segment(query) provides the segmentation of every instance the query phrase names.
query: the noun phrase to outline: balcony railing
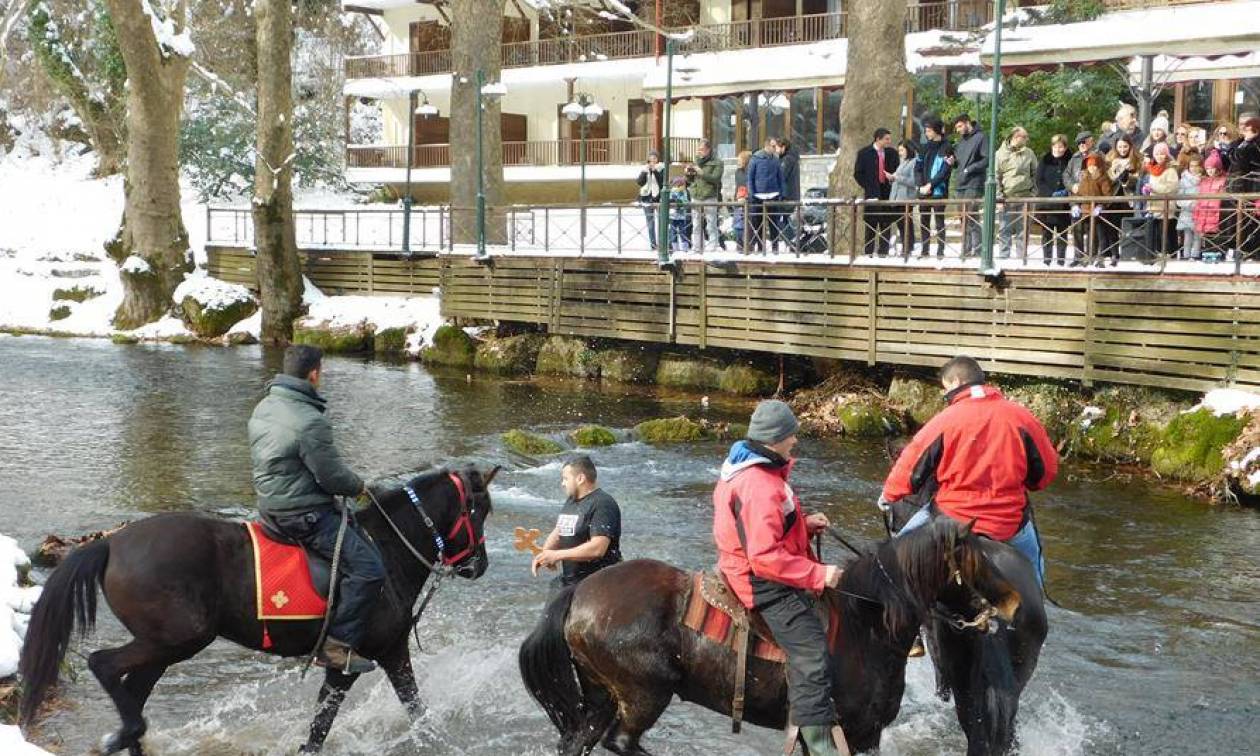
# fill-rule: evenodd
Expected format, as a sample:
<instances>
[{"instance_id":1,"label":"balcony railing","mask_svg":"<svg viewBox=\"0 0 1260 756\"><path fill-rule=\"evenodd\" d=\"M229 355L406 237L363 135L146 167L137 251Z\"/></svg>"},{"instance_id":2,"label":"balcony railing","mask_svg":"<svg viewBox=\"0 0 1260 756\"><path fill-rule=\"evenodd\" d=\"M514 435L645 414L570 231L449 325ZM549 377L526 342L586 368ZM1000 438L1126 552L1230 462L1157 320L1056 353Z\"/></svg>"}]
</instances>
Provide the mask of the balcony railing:
<instances>
[{"instance_id":1,"label":"balcony railing","mask_svg":"<svg viewBox=\"0 0 1260 756\"><path fill-rule=\"evenodd\" d=\"M581 142L577 140L553 140L503 142L503 166L568 166L579 165L581 161ZM656 141L652 136L614 139L586 139L586 164L591 165L635 165L645 162L649 151L655 148ZM405 168L407 147L392 146L350 146L347 150L347 168ZM413 168L446 167L450 165L449 144L431 144L413 146ZM695 154L701 140L697 138L675 137L670 140L672 157L677 161L688 160Z\"/></svg>"}]
</instances>

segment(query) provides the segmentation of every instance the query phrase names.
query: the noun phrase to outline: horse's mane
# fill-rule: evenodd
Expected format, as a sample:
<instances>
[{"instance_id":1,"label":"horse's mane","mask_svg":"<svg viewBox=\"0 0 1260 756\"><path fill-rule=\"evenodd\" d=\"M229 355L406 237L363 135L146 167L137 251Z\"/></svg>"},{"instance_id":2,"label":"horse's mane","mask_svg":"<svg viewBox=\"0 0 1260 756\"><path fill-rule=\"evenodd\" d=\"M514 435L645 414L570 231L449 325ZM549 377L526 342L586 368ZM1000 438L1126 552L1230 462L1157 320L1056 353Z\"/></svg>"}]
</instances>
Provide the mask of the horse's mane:
<instances>
[{"instance_id":1,"label":"horse's mane","mask_svg":"<svg viewBox=\"0 0 1260 756\"><path fill-rule=\"evenodd\" d=\"M829 593L833 601L839 601L852 617L856 612L870 611L877 605L882 606L882 622L888 633L894 635L917 628L923 619L922 613L926 607L921 606L919 597L928 593L942 581L947 545L934 522L899 538L880 542L861 555L854 557L846 564L838 589Z\"/></svg>"}]
</instances>

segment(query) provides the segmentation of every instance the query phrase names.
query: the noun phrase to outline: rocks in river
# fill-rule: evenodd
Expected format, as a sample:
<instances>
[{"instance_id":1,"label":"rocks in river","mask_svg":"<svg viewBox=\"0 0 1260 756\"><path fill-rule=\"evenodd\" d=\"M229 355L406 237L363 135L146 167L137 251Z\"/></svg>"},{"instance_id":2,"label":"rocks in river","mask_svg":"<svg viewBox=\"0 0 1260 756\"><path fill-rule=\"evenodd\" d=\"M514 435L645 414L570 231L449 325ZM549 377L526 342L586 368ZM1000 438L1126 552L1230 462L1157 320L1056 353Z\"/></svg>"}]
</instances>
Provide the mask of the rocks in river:
<instances>
[{"instance_id":1,"label":"rocks in river","mask_svg":"<svg viewBox=\"0 0 1260 756\"><path fill-rule=\"evenodd\" d=\"M840 371L834 373L816 387L798 392L790 401L804 429L809 433L817 435L840 435L864 438L875 438L903 432L906 428L905 415L871 379L853 371Z\"/></svg>"},{"instance_id":2,"label":"rocks in river","mask_svg":"<svg viewBox=\"0 0 1260 756\"><path fill-rule=\"evenodd\" d=\"M625 344L601 347L597 352L596 360L602 380L617 381L627 383L649 383L654 379L661 355L654 347L644 345Z\"/></svg>"},{"instance_id":3,"label":"rocks in river","mask_svg":"<svg viewBox=\"0 0 1260 756\"><path fill-rule=\"evenodd\" d=\"M671 352L662 355L659 359L655 377L657 385L699 389L713 389L744 396L770 395L778 385L778 373L743 358L723 359L711 355Z\"/></svg>"},{"instance_id":4,"label":"rocks in river","mask_svg":"<svg viewBox=\"0 0 1260 756\"><path fill-rule=\"evenodd\" d=\"M375 331L373 338L373 350L378 354L401 354L405 352L408 333L406 328L400 327L392 327Z\"/></svg>"},{"instance_id":5,"label":"rocks in river","mask_svg":"<svg viewBox=\"0 0 1260 756\"><path fill-rule=\"evenodd\" d=\"M519 429L513 429L508 431L501 436L504 443L508 448L521 454L534 457L559 453L565 451L565 447L559 443L546 437Z\"/></svg>"},{"instance_id":6,"label":"rocks in river","mask_svg":"<svg viewBox=\"0 0 1260 756\"><path fill-rule=\"evenodd\" d=\"M420 358L424 363L468 368L473 366L477 347L476 341L461 328L454 325L446 324L439 327L434 335L432 344L421 349Z\"/></svg>"},{"instance_id":7,"label":"rocks in river","mask_svg":"<svg viewBox=\"0 0 1260 756\"><path fill-rule=\"evenodd\" d=\"M939 383L911 375L897 374L892 379L887 392L887 398L890 405L906 415L917 426L922 426L944 407L942 399L942 389Z\"/></svg>"},{"instance_id":8,"label":"rocks in river","mask_svg":"<svg viewBox=\"0 0 1260 756\"><path fill-rule=\"evenodd\" d=\"M196 336L204 338L217 338L228 332L236 323L254 314L258 308L258 302L246 287L217 279L203 276L192 276L185 279L176 289L172 296L184 324Z\"/></svg>"},{"instance_id":9,"label":"rocks in river","mask_svg":"<svg viewBox=\"0 0 1260 756\"><path fill-rule=\"evenodd\" d=\"M599 447L612 445L617 442L617 438L613 431L605 427L597 425L585 425L574 430L568 435L574 444L580 447Z\"/></svg>"},{"instance_id":10,"label":"rocks in river","mask_svg":"<svg viewBox=\"0 0 1260 756\"><path fill-rule=\"evenodd\" d=\"M641 422L634 427L635 434L640 440L650 444L662 444L701 441L708 437L702 425L684 416L671 418L660 418Z\"/></svg>"},{"instance_id":11,"label":"rocks in river","mask_svg":"<svg viewBox=\"0 0 1260 756\"><path fill-rule=\"evenodd\" d=\"M536 363L536 372L544 374L564 375L588 379L599 379L601 371L598 352L589 345L586 340L574 337L553 335L546 338L539 350Z\"/></svg>"},{"instance_id":12,"label":"rocks in river","mask_svg":"<svg viewBox=\"0 0 1260 756\"><path fill-rule=\"evenodd\" d=\"M325 353L332 354L338 353L349 354L373 352L374 344L374 330L371 324L366 322L345 326L330 326L326 324L310 324L302 322L294 327L294 343L311 345L320 347Z\"/></svg>"},{"instance_id":13,"label":"rocks in river","mask_svg":"<svg viewBox=\"0 0 1260 756\"><path fill-rule=\"evenodd\" d=\"M545 338L542 334L526 333L511 336L490 338L478 344L474 358L474 364L478 369L506 375L520 375L532 373L537 363L538 355Z\"/></svg>"},{"instance_id":14,"label":"rocks in river","mask_svg":"<svg viewBox=\"0 0 1260 756\"><path fill-rule=\"evenodd\" d=\"M1236 440L1248 423L1248 417L1229 414L1219 416L1207 408L1202 408L1180 414L1171 421L1160 436L1150 459L1151 467L1162 476L1193 482L1204 482L1212 480L1226 470L1225 449Z\"/></svg>"}]
</instances>

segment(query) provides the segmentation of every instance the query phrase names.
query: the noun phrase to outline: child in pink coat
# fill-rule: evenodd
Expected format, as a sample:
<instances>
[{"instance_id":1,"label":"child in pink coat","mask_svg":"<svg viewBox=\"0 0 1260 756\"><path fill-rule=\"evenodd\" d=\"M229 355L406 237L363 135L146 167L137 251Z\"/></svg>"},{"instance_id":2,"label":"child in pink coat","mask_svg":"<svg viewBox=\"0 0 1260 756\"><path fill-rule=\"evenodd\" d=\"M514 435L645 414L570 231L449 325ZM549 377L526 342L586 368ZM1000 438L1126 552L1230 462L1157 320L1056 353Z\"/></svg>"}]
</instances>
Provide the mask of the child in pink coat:
<instances>
[{"instance_id":1,"label":"child in pink coat","mask_svg":"<svg viewBox=\"0 0 1260 756\"><path fill-rule=\"evenodd\" d=\"M1221 225L1221 199L1199 199L1194 202L1193 212L1194 230L1206 247L1211 247L1209 237L1219 232ZM1223 194L1226 190L1226 177L1221 158L1216 151L1211 151L1204 163L1205 175L1200 179L1198 193L1202 195Z\"/></svg>"}]
</instances>

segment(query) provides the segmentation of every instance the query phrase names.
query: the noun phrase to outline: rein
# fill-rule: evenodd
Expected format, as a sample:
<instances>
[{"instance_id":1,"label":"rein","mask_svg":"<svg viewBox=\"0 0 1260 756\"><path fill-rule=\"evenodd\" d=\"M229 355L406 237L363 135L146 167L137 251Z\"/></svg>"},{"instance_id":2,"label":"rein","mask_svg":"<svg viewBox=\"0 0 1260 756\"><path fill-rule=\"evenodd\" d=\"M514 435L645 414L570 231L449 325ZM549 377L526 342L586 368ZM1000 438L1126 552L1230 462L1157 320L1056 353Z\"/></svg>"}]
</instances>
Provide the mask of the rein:
<instances>
[{"instance_id":1,"label":"rein","mask_svg":"<svg viewBox=\"0 0 1260 756\"><path fill-rule=\"evenodd\" d=\"M460 507L460 513L446 539L454 539L462 527L466 529L468 545L465 549L452 556L445 555L446 542L425 509L419 496L409 483L402 487L432 537L435 550L435 560L431 561L422 555L403 533L371 490L367 489L368 496L380 515L409 553L427 569L434 578L426 587L425 593L411 619L413 635L419 648L418 624L425 610L440 586L443 578L453 573L459 564L473 554L477 546L485 542L484 533L480 540L476 539L472 524L473 509L469 507L467 492L462 479L455 473L448 473L449 478L457 490Z\"/></svg>"}]
</instances>

